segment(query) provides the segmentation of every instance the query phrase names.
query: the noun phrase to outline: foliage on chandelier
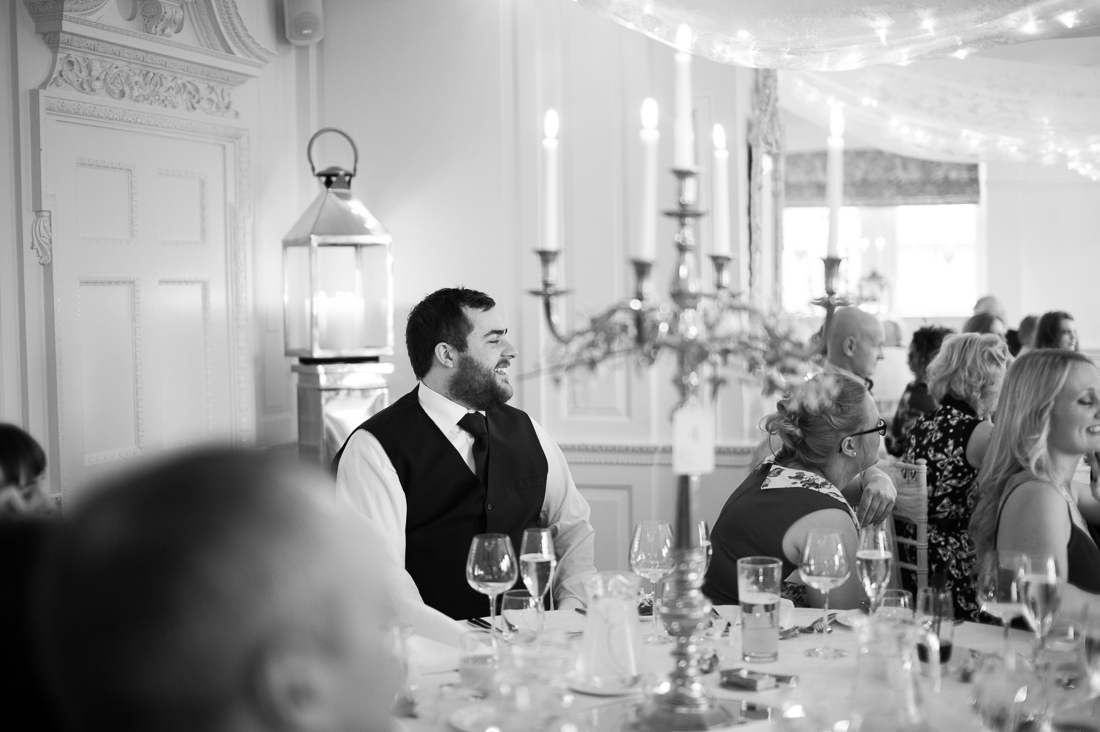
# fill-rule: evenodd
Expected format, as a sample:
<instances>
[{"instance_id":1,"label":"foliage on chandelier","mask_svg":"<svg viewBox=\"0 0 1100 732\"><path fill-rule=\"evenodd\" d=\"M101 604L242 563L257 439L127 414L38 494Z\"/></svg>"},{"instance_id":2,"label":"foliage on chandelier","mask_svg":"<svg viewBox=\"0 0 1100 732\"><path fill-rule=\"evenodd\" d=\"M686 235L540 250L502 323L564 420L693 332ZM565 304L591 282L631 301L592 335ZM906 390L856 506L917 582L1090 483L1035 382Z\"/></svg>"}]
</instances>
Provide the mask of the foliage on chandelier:
<instances>
[{"instance_id":1,"label":"foliage on chandelier","mask_svg":"<svg viewBox=\"0 0 1100 732\"><path fill-rule=\"evenodd\" d=\"M639 367L650 367L664 354L675 356L678 364L676 382L683 400L694 385L689 380L703 374L705 366L711 366L706 376L715 392L728 381L726 375L732 371L757 379L766 395L787 391L791 383L803 380L812 369L813 349L798 338L787 315L781 311L766 311L744 301L741 297L724 290L708 295L694 308L682 308L670 303L634 299L624 300L591 317L585 325L567 336L551 355L552 369L559 380L566 372L581 368L593 371L615 358L629 358Z\"/></svg>"}]
</instances>

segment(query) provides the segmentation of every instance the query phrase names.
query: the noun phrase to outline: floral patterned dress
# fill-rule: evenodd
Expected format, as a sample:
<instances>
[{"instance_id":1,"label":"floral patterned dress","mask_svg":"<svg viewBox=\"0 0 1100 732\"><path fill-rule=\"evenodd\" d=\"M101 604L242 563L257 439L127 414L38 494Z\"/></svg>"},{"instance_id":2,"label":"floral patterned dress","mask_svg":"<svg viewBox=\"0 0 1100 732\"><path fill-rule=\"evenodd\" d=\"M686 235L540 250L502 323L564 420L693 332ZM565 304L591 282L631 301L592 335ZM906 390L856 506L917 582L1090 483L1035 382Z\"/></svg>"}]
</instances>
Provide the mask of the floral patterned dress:
<instances>
[{"instance_id":1,"label":"floral patterned dress","mask_svg":"<svg viewBox=\"0 0 1100 732\"><path fill-rule=\"evenodd\" d=\"M955 618L977 621L979 611L974 586L975 548L967 529L976 501L976 480L978 471L966 459L966 447L974 430L981 421L974 410L965 402L948 394L935 412L919 421L910 431L902 459L908 463L922 458L927 461L927 481L929 489L929 581L942 581L944 587L952 590L955 606ZM907 522L897 522L897 535L912 538L916 537L915 526ZM916 592L916 574L905 569L902 573L902 587ZM902 561L916 562L916 549L911 546L899 546Z\"/></svg>"}]
</instances>

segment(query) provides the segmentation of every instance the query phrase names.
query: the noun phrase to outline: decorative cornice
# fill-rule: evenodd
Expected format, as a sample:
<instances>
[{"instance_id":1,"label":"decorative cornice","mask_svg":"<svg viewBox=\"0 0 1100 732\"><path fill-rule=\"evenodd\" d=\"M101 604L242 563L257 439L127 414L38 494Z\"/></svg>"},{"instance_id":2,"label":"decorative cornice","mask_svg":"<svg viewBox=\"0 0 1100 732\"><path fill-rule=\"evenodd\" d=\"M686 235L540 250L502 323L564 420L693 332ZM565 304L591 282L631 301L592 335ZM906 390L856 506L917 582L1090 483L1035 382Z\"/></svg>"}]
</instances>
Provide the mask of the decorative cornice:
<instances>
[{"instance_id":1,"label":"decorative cornice","mask_svg":"<svg viewBox=\"0 0 1100 732\"><path fill-rule=\"evenodd\" d=\"M52 260L52 213L47 210L37 210L32 224L31 239L31 248L36 253L39 263L44 266L50 264Z\"/></svg>"},{"instance_id":2,"label":"decorative cornice","mask_svg":"<svg viewBox=\"0 0 1100 732\"><path fill-rule=\"evenodd\" d=\"M247 136L247 130L193 119L183 119L152 113L51 97L45 99L45 108L47 112L78 117L104 120L110 122L168 129L221 138L238 139Z\"/></svg>"},{"instance_id":3,"label":"decorative cornice","mask_svg":"<svg viewBox=\"0 0 1100 732\"><path fill-rule=\"evenodd\" d=\"M275 52L265 47L256 40L247 29L233 0L205 0L212 3L214 14L222 21L221 26L235 46L253 59L266 64L275 58Z\"/></svg>"},{"instance_id":4,"label":"decorative cornice","mask_svg":"<svg viewBox=\"0 0 1100 732\"><path fill-rule=\"evenodd\" d=\"M201 64L193 63L157 53L144 51L121 45L68 32L50 32L43 35L44 41L53 50L78 55L85 55L163 71L175 75L187 76L232 87L240 85L249 79L246 75Z\"/></svg>"},{"instance_id":5,"label":"decorative cornice","mask_svg":"<svg viewBox=\"0 0 1100 732\"><path fill-rule=\"evenodd\" d=\"M139 13L142 19L143 30L152 35L165 37L179 33L184 24L184 5L191 3L194 0L139 0Z\"/></svg>"},{"instance_id":6,"label":"decorative cornice","mask_svg":"<svg viewBox=\"0 0 1100 732\"><path fill-rule=\"evenodd\" d=\"M191 112L201 112L209 115L237 117L237 112L233 109L230 90L225 86L187 79L167 73L65 53L59 57L53 78L47 84L48 88L71 89L85 94L104 96L117 100Z\"/></svg>"},{"instance_id":7,"label":"decorative cornice","mask_svg":"<svg viewBox=\"0 0 1100 732\"><path fill-rule=\"evenodd\" d=\"M64 15L74 15L94 13L106 4L109 0L23 0L28 11L35 20L51 20L58 19Z\"/></svg>"}]
</instances>

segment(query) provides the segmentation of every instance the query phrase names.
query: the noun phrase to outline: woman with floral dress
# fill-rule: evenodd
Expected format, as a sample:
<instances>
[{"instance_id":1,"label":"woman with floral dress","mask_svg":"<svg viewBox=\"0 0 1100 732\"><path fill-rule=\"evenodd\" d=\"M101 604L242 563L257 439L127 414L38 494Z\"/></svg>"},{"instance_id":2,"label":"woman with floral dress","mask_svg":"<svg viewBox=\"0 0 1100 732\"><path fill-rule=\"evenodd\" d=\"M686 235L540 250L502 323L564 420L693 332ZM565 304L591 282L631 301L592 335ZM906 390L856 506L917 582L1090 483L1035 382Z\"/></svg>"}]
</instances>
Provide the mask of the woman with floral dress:
<instances>
[{"instance_id":1,"label":"woman with floral dress","mask_svg":"<svg viewBox=\"0 0 1100 732\"><path fill-rule=\"evenodd\" d=\"M1011 359L1004 339L992 334L966 333L948 337L928 369L929 390L941 405L932 414L920 420L910 431L902 459L910 463L923 458L927 461L928 506L929 574L932 582L953 591L956 617L977 621L979 609L975 596L973 577L975 550L967 529L977 498L976 479L988 445L993 426L988 418L996 404L1002 382ZM898 522L898 536L915 538L915 527L907 522ZM903 587L916 592L915 572L902 572ZM903 545L901 559L915 563L915 548Z\"/></svg>"}]
</instances>

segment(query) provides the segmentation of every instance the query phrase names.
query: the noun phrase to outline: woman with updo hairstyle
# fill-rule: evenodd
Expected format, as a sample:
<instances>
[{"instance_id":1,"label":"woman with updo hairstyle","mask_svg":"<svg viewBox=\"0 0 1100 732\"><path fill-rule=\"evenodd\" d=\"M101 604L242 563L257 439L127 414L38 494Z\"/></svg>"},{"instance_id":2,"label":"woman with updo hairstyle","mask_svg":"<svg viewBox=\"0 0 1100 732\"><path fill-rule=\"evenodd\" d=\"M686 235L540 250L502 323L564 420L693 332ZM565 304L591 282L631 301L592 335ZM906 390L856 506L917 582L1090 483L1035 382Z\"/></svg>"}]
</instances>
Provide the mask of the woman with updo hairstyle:
<instances>
[{"instance_id":1,"label":"woman with updo hairstyle","mask_svg":"<svg viewBox=\"0 0 1100 732\"><path fill-rule=\"evenodd\" d=\"M1006 342L994 334L963 333L946 338L937 356L928 367L929 392L940 404L933 413L917 422L910 431L902 457L907 464L926 459L928 494L928 554L929 574L943 587L952 590L956 617L977 621L979 610L971 578L975 560L975 551L967 529L976 500L976 478L985 456L993 426L989 418L995 407L1002 383L1011 360ZM902 570L902 587L916 593L916 575L911 570ZM896 526L899 537L916 538L915 525L899 521ZM914 547L901 545L899 559L912 563L916 560Z\"/></svg>"},{"instance_id":2,"label":"woman with updo hairstyle","mask_svg":"<svg viewBox=\"0 0 1100 732\"><path fill-rule=\"evenodd\" d=\"M1037 325L1034 338L1034 346L1035 350L1044 349L1057 349L1071 351L1078 351L1077 333L1074 318L1066 311L1050 311L1041 316Z\"/></svg>"},{"instance_id":3,"label":"woman with updo hairstyle","mask_svg":"<svg viewBox=\"0 0 1100 732\"><path fill-rule=\"evenodd\" d=\"M762 428L783 444L776 454L762 461L730 496L711 530L713 555L702 590L715 604L738 604L737 559L750 556L766 556L781 559L785 595L798 603L820 608L824 596L794 579L804 544L810 529L828 529L840 532L850 558L854 561L860 527L855 513L838 488L876 463L880 440L887 428L864 384L840 374L820 374L793 389L791 394L777 403L777 412L765 418ZM849 608L860 606L863 596L855 571L846 583L829 594L830 607Z\"/></svg>"},{"instance_id":4,"label":"woman with updo hairstyle","mask_svg":"<svg viewBox=\"0 0 1100 732\"><path fill-rule=\"evenodd\" d=\"M962 332L967 333L992 334L1005 339L1008 330L1004 321L997 315L988 311L977 312L967 320L963 327Z\"/></svg>"}]
</instances>

